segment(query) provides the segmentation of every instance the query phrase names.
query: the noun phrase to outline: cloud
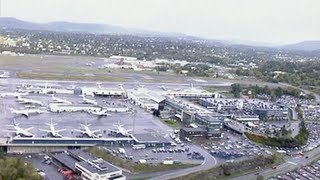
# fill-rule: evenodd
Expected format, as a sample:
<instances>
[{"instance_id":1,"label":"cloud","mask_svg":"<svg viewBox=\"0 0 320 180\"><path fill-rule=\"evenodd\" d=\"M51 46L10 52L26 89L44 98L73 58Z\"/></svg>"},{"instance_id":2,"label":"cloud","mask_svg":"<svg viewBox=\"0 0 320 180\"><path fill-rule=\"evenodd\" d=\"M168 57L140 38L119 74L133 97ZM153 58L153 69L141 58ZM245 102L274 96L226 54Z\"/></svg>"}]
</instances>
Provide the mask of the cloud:
<instances>
[{"instance_id":1,"label":"cloud","mask_svg":"<svg viewBox=\"0 0 320 180\"><path fill-rule=\"evenodd\" d=\"M38 22L59 21L63 20L66 21L101 23L168 32L178 32L210 38L221 39L236 39L280 43L286 43L307 40L320 40L320 1L316 0L207 0L30 0L26 1L22 0L3 0L2 12L3 16L11 16L19 18Z\"/></svg>"}]
</instances>

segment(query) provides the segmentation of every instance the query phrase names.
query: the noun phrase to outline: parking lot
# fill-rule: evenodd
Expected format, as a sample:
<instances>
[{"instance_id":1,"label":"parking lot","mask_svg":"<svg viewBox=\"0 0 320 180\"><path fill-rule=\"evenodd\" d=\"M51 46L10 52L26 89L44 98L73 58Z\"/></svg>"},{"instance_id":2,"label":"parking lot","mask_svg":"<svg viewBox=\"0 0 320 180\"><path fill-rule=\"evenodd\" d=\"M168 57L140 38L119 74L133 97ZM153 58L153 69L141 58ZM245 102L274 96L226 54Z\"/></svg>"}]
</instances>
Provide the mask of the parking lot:
<instances>
[{"instance_id":1,"label":"parking lot","mask_svg":"<svg viewBox=\"0 0 320 180\"><path fill-rule=\"evenodd\" d=\"M201 164L202 163L204 159L202 155L197 151L195 150L194 146L195 145L189 144L183 146L179 145L170 147L160 148L152 148L138 149L134 149L130 147L121 148L111 147L104 148L113 154L124 159L130 160L138 163L142 160L146 160L146 163L153 164L163 163L163 162L167 160L171 161L171 160L178 163L197 164Z\"/></svg>"},{"instance_id":2,"label":"parking lot","mask_svg":"<svg viewBox=\"0 0 320 180\"><path fill-rule=\"evenodd\" d=\"M44 154L25 154L21 155L14 155L14 156L22 158L26 163L30 163L35 168L38 173L42 171L41 175L42 173L44 180L62 180L64 179L62 174L58 172L58 168L60 168L54 164L50 161L50 163L45 163L45 161L44 157L47 156Z\"/></svg>"},{"instance_id":3,"label":"parking lot","mask_svg":"<svg viewBox=\"0 0 320 180\"><path fill-rule=\"evenodd\" d=\"M209 140L204 143L200 145L206 150L213 156L221 161L229 160L233 161L234 160L240 160L246 158L250 156L254 156L262 154L266 155L271 153L266 149L253 143L244 137L228 130L226 130L222 133L224 133L223 138L219 139L213 139Z\"/></svg>"},{"instance_id":4,"label":"parking lot","mask_svg":"<svg viewBox=\"0 0 320 180\"><path fill-rule=\"evenodd\" d=\"M295 180L299 179L304 180L304 179L313 180L320 179L320 160L316 161L318 162L312 164L308 166L303 167L296 170L295 171L286 173L287 174L280 175L276 177L268 178L271 180L277 180L275 179L284 180L282 179L291 180Z\"/></svg>"}]
</instances>

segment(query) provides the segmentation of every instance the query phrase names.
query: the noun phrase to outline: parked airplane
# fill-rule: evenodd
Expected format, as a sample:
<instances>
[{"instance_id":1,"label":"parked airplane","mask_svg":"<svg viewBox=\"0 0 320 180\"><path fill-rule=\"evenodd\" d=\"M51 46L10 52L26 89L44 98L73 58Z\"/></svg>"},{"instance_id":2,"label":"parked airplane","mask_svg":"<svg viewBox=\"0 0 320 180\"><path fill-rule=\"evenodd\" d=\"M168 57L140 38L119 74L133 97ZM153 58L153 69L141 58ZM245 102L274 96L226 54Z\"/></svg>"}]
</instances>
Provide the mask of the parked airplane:
<instances>
[{"instance_id":1,"label":"parked airplane","mask_svg":"<svg viewBox=\"0 0 320 180\"><path fill-rule=\"evenodd\" d=\"M11 108L10 111L11 109L11 113L18 115L22 115L28 117L30 116L28 115L34 114L38 114L43 113L48 111L44 111L39 109L33 109L35 108L29 109L15 109Z\"/></svg>"},{"instance_id":2,"label":"parked airplane","mask_svg":"<svg viewBox=\"0 0 320 180\"><path fill-rule=\"evenodd\" d=\"M3 130L7 132L12 132L16 134L17 136L28 137L34 137L34 135L33 134L29 132L32 128L33 130L33 127L27 128L28 129L24 129L20 127L19 128L19 123L16 123L14 119L13 121L13 125L10 126L13 126L14 130Z\"/></svg>"},{"instance_id":3,"label":"parked airplane","mask_svg":"<svg viewBox=\"0 0 320 180\"><path fill-rule=\"evenodd\" d=\"M112 126L116 127L116 130L110 130L111 133L114 133L119 134L123 136L127 137L131 136L131 133L129 133L133 130L128 130L123 127L125 125L121 124L120 123L119 121L118 124L115 124Z\"/></svg>"},{"instance_id":4,"label":"parked airplane","mask_svg":"<svg viewBox=\"0 0 320 180\"><path fill-rule=\"evenodd\" d=\"M43 106L44 104L40 101L31 99L23 98L20 96L19 95L16 101L21 104L33 104Z\"/></svg>"},{"instance_id":5,"label":"parked airplane","mask_svg":"<svg viewBox=\"0 0 320 180\"><path fill-rule=\"evenodd\" d=\"M59 103L67 104L71 105L72 103L70 101L63 99L55 97L53 93L52 96L52 98L54 102Z\"/></svg>"},{"instance_id":6,"label":"parked airplane","mask_svg":"<svg viewBox=\"0 0 320 180\"><path fill-rule=\"evenodd\" d=\"M18 97L25 96L29 94L28 92L22 93L16 92L10 93L12 92L5 92L7 93L2 93L1 92L0 97Z\"/></svg>"},{"instance_id":7,"label":"parked airplane","mask_svg":"<svg viewBox=\"0 0 320 180\"><path fill-rule=\"evenodd\" d=\"M44 88L41 88L39 92L41 94L54 94L55 93L55 89L54 89L50 87L48 87L48 83L46 80Z\"/></svg>"},{"instance_id":8,"label":"parked airplane","mask_svg":"<svg viewBox=\"0 0 320 180\"><path fill-rule=\"evenodd\" d=\"M82 103L87 104L98 105L98 103L94 100L86 98L86 96L84 95L82 95L83 99Z\"/></svg>"},{"instance_id":9,"label":"parked airplane","mask_svg":"<svg viewBox=\"0 0 320 180\"><path fill-rule=\"evenodd\" d=\"M76 131L88 136L88 137L93 138L99 138L103 135L99 134L95 134L98 132L100 132L100 130L92 130L94 131L90 130L89 126L90 128L91 124L87 124L87 122L84 123L86 124L80 124L81 128L80 130L76 129L74 130Z\"/></svg>"},{"instance_id":10,"label":"parked airplane","mask_svg":"<svg viewBox=\"0 0 320 180\"><path fill-rule=\"evenodd\" d=\"M89 110L87 111L89 114L93 114L99 116L110 116L112 115L106 112L108 111L103 110L99 111L95 111Z\"/></svg>"},{"instance_id":11,"label":"parked airplane","mask_svg":"<svg viewBox=\"0 0 320 180\"><path fill-rule=\"evenodd\" d=\"M0 78L9 78L10 76L9 77L9 72L5 72L7 71L3 72L0 76Z\"/></svg>"},{"instance_id":12,"label":"parked airplane","mask_svg":"<svg viewBox=\"0 0 320 180\"><path fill-rule=\"evenodd\" d=\"M65 129L56 130L55 128L55 125L57 125L57 123L54 123L52 119L51 118L50 123L44 123L49 126L49 130L41 129L38 130L46 132L49 134L53 137L57 137L61 138L63 136L59 133L61 132L67 130Z\"/></svg>"},{"instance_id":13,"label":"parked airplane","mask_svg":"<svg viewBox=\"0 0 320 180\"><path fill-rule=\"evenodd\" d=\"M160 88L165 91L167 91L168 90L166 86L162 85L163 86L157 86Z\"/></svg>"}]
</instances>

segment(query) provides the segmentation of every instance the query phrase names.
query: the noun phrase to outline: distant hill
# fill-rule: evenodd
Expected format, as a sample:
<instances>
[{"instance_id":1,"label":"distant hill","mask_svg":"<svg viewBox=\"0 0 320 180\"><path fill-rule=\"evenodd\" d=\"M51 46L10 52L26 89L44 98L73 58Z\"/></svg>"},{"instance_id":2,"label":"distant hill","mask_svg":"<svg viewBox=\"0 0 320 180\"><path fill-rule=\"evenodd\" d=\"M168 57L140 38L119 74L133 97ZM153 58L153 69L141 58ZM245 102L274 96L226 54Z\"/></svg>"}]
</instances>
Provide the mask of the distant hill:
<instances>
[{"instance_id":1,"label":"distant hill","mask_svg":"<svg viewBox=\"0 0 320 180\"><path fill-rule=\"evenodd\" d=\"M108 25L104 24L82 23L76 23L59 21L55 22L43 23L36 23L20 20L15 18L7 17L0 17L0 28L13 29L37 30L53 31L70 32L83 32L87 33L108 34L124 34L141 35L164 36L185 36L184 34L176 33L165 33L153 31L126 28L119 26Z\"/></svg>"},{"instance_id":2,"label":"distant hill","mask_svg":"<svg viewBox=\"0 0 320 180\"><path fill-rule=\"evenodd\" d=\"M291 44L278 47L278 48L282 49L293 50L312 51L315 51L320 50L320 41L304 41L299 43L293 44Z\"/></svg>"}]
</instances>

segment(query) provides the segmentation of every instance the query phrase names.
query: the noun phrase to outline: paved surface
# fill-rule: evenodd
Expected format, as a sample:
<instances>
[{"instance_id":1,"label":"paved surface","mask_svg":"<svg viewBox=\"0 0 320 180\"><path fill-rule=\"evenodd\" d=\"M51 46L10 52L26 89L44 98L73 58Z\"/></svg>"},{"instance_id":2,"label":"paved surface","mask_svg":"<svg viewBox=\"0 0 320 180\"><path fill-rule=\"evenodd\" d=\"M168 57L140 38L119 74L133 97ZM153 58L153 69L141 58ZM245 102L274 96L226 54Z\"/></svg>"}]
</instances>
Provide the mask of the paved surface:
<instances>
[{"instance_id":1,"label":"paved surface","mask_svg":"<svg viewBox=\"0 0 320 180\"><path fill-rule=\"evenodd\" d=\"M303 157L299 156L297 156L290 158L284 163L277 166L276 169L274 169L270 168L259 171L259 175L262 175L265 179L292 171L297 168L304 166L305 166L318 159L320 159L320 147L318 147L311 151L306 153L305 154ZM233 180L255 180L257 177L258 176L254 173L250 174L249 174L232 178L230 179ZM310 158L306 158L307 155Z\"/></svg>"},{"instance_id":2,"label":"paved surface","mask_svg":"<svg viewBox=\"0 0 320 180\"><path fill-rule=\"evenodd\" d=\"M156 176L152 176L152 179L158 180L161 179L170 179L186 175L188 175L188 174L200 171L207 170L216 166L217 164L217 163L216 159L207 152L201 148L195 146L195 149L202 154L205 158L204 162L201 165L190 168L178 170L176 170L173 172L168 173L161 175Z\"/></svg>"}]
</instances>

